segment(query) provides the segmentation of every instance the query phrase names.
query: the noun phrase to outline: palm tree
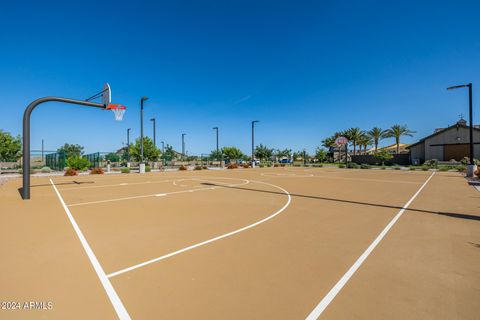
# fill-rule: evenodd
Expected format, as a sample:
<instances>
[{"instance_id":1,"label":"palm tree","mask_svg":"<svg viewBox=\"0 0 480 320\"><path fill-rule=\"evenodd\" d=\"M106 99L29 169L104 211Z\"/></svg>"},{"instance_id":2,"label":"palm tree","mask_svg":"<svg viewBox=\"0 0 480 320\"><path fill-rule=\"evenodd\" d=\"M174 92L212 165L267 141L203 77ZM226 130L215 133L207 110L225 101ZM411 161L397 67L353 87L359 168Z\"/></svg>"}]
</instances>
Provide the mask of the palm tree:
<instances>
[{"instance_id":1,"label":"palm tree","mask_svg":"<svg viewBox=\"0 0 480 320\"><path fill-rule=\"evenodd\" d=\"M367 132L367 134L373 142L374 144L375 150L375 154L377 153L378 145L380 140L384 138L385 138L386 130L382 130L381 128L375 127L374 128Z\"/></svg>"},{"instance_id":2,"label":"palm tree","mask_svg":"<svg viewBox=\"0 0 480 320\"><path fill-rule=\"evenodd\" d=\"M351 142L352 142L354 150L352 155L356 155L356 147L358 142L363 134L363 131L359 128L350 128L344 132L344 136Z\"/></svg>"},{"instance_id":3,"label":"palm tree","mask_svg":"<svg viewBox=\"0 0 480 320\"><path fill-rule=\"evenodd\" d=\"M361 149L362 145L364 149L364 154L366 154L367 146L372 144L372 140L369 135L368 135L365 133L363 133L360 138L357 142L359 146L360 151L361 153Z\"/></svg>"},{"instance_id":4,"label":"palm tree","mask_svg":"<svg viewBox=\"0 0 480 320\"><path fill-rule=\"evenodd\" d=\"M398 125L393 125L390 129L386 130L385 137L394 137L396 142L396 153L398 154L400 150L400 140L401 136L408 136L412 137L415 132L415 131L410 130L406 125L400 125L396 124Z\"/></svg>"},{"instance_id":5,"label":"palm tree","mask_svg":"<svg viewBox=\"0 0 480 320\"><path fill-rule=\"evenodd\" d=\"M333 135L332 137L324 138L326 139L322 140L322 146L330 150L330 148L334 147L335 145L335 138Z\"/></svg>"}]
</instances>

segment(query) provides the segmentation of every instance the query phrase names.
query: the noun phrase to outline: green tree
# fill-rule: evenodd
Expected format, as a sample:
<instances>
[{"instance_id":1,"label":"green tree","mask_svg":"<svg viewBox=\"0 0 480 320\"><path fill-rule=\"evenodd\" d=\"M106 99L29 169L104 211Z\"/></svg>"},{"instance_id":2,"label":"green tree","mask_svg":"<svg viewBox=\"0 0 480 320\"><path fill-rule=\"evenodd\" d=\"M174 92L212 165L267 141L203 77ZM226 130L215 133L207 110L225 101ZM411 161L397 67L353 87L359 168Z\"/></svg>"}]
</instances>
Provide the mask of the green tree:
<instances>
[{"instance_id":1,"label":"green tree","mask_svg":"<svg viewBox=\"0 0 480 320\"><path fill-rule=\"evenodd\" d=\"M384 138L385 138L385 131L378 127L375 127L368 131L367 134L373 142L375 149L375 153L377 153L379 141Z\"/></svg>"},{"instance_id":2,"label":"green tree","mask_svg":"<svg viewBox=\"0 0 480 320\"><path fill-rule=\"evenodd\" d=\"M157 161L161 154L161 152L154 144L152 139L148 137L144 137L143 140L144 157L144 161ZM131 157L136 161L141 161L141 139L137 137L135 144L131 144L129 152Z\"/></svg>"},{"instance_id":3,"label":"green tree","mask_svg":"<svg viewBox=\"0 0 480 320\"><path fill-rule=\"evenodd\" d=\"M261 160L268 160L272 157L274 150L269 148L268 147L261 144L260 144L255 147L255 151L254 153L256 158L260 159Z\"/></svg>"},{"instance_id":4,"label":"green tree","mask_svg":"<svg viewBox=\"0 0 480 320\"><path fill-rule=\"evenodd\" d=\"M385 150L381 150L375 154L375 158L376 158L381 161L382 165L383 166L385 162L393 158L393 155L389 153L389 152Z\"/></svg>"},{"instance_id":5,"label":"green tree","mask_svg":"<svg viewBox=\"0 0 480 320\"><path fill-rule=\"evenodd\" d=\"M164 152L163 156L166 162L167 161L171 161L176 158L176 156L175 151L174 151L172 146L167 144L165 148L165 152Z\"/></svg>"},{"instance_id":6,"label":"green tree","mask_svg":"<svg viewBox=\"0 0 480 320\"><path fill-rule=\"evenodd\" d=\"M356 147L363 134L363 131L359 128L350 128L344 132L344 136L352 143L353 147L353 155L356 155Z\"/></svg>"},{"instance_id":7,"label":"green tree","mask_svg":"<svg viewBox=\"0 0 480 320\"><path fill-rule=\"evenodd\" d=\"M290 149L282 149L284 150L277 149L275 153L275 155L279 158L289 158L292 153L292 150Z\"/></svg>"},{"instance_id":8,"label":"green tree","mask_svg":"<svg viewBox=\"0 0 480 320\"><path fill-rule=\"evenodd\" d=\"M328 154L326 150L322 148L317 147L316 150L315 158L320 162L325 162L327 159L328 158Z\"/></svg>"},{"instance_id":9,"label":"green tree","mask_svg":"<svg viewBox=\"0 0 480 320\"><path fill-rule=\"evenodd\" d=\"M400 150L400 138L403 136L408 136L412 137L415 132L415 131L410 130L406 125L401 125L395 124L397 125L393 125L390 129L386 130L385 137L391 138L389 137L391 137L395 138L396 146L396 153L398 154Z\"/></svg>"},{"instance_id":10,"label":"green tree","mask_svg":"<svg viewBox=\"0 0 480 320\"><path fill-rule=\"evenodd\" d=\"M233 160L235 160L242 159L244 156L240 149L237 148L232 146L233 147L223 147L221 151L222 151L222 154L224 154L226 158L232 161Z\"/></svg>"},{"instance_id":11,"label":"green tree","mask_svg":"<svg viewBox=\"0 0 480 320\"><path fill-rule=\"evenodd\" d=\"M363 133L360 137L357 142L359 146L359 150L361 154L361 149L363 146L364 154L366 154L367 147L372 144L372 141L369 136L365 133Z\"/></svg>"},{"instance_id":12,"label":"green tree","mask_svg":"<svg viewBox=\"0 0 480 320\"><path fill-rule=\"evenodd\" d=\"M79 157L84 154L83 153L84 147L77 144L71 144L65 143L63 146L57 149L57 152L66 154L65 155L65 159L66 157L67 159L73 156L77 156Z\"/></svg>"},{"instance_id":13,"label":"green tree","mask_svg":"<svg viewBox=\"0 0 480 320\"><path fill-rule=\"evenodd\" d=\"M335 136L331 136L331 137L326 138L323 140L322 141L322 146L328 149L335 147L335 141L336 137Z\"/></svg>"},{"instance_id":14,"label":"green tree","mask_svg":"<svg viewBox=\"0 0 480 320\"><path fill-rule=\"evenodd\" d=\"M210 160L215 160L219 161L223 159L223 157L222 150L215 150L211 151L211 152L209 156Z\"/></svg>"},{"instance_id":15,"label":"green tree","mask_svg":"<svg viewBox=\"0 0 480 320\"><path fill-rule=\"evenodd\" d=\"M72 169L79 170L84 170L90 167L91 163L85 158L78 155L73 155L68 158L67 157L66 166Z\"/></svg>"},{"instance_id":16,"label":"green tree","mask_svg":"<svg viewBox=\"0 0 480 320\"><path fill-rule=\"evenodd\" d=\"M0 130L0 161L5 162L14 162L18 160L22 155L22 144L20 136L14 137L9 133L4 131Z\"/></svg>"},{"instance_id":17,"label":"green tree","mask_svg":"<svg viewBox=\"0 0 480 320\"><path fill-rule=\"evenodd\" d=\"M294 152L293 154L294 160L296 160L300 159L305 161L310 157L304 148L303 150Z\"/></svg>"},{"instance_id":18,"label":"green tree","mask_svg":"<svg viewBox=\"0 0 480 320\"><path fill-rule=\"evenodd\" d=\"M105 159L106 161L115 162L119 162L120 160L120 156L115 153L112 152L105 155Z\"/></svg>"}]
</instances>

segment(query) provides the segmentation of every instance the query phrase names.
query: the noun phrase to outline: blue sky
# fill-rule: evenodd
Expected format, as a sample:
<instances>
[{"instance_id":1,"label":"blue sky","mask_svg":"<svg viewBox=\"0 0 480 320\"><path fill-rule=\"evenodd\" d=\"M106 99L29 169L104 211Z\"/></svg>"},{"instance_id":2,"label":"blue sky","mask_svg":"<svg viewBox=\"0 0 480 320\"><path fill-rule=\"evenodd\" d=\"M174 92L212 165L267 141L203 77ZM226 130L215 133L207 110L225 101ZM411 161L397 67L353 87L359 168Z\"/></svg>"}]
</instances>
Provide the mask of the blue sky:
<instances>
[{"instance_id":1,"label":"blue sky","mask_svg":"<svg viewBox=\"0 0 480 320\"><path fill-rule=\"evenodd\" d=\"M66 142L82 144L87 152L116 150L126 141L126 128L131 127L133 138L139 135L139 101L141 96L149 96L145 109L145 134L152 135L150 117L157 118L157 138L181 150L181 133L186 132L186 146L189 154L209 153L215 146L214 126L220 126L220 146L233 145L248 153L250 149L250 120L260 120L256 132L256 142L277 148L306 149L312 153L321 140L336 131L357 126L367 130L376 125L385 128L395 124L405 124L417 132L414 138L405 138L404 142L411 142L431 133L434 129L454 123L460 114L468 116L467 91L446 92L447 86L470 82L474 84L474 115L476 124L480 122L480 1L283 1L95 1L8 1L2 1L0 9L0 128L16 135L21 133L22 113L27 104L39 97L52 95L84 99L101 90L104 81L111 83L114 101L128 107L124 122L114 122L112 114L97 109L53 103L40 106L32 115L32 149L39 149L43 137L47 149L54 149ZM386 139L383 144L394 143Z\"/></svg>"}]
</instances>

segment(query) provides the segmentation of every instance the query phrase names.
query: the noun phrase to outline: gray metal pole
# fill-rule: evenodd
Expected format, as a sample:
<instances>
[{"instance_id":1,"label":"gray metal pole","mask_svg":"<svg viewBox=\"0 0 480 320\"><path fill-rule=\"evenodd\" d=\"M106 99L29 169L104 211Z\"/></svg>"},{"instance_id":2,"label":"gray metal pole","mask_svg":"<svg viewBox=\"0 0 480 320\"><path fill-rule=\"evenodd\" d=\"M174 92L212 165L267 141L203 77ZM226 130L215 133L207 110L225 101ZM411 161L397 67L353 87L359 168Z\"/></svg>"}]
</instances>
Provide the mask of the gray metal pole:
<instances>
[{"instance_id":1,"label":"gray metal pole","mask_svg":"<svg viewBox=\"0 0 480 320\"><path fill-rule=\"evenodd\" d=\"M153 118L149 120L153 122L153 140L155 148L156 146L156 120L157 119Z\"/></svg>"},{"instance_id":2,"label":"gray metal pole","mask_svg":"<svg viewBox=\"0 0 480 320\"><path fill-rule=\"evenodd\" d=\"M470 165L474 165L474 150L473 131L473 116L472 97L472 83L467 84L469 91L469 135L470 143L469 147L470 159Z\"/></svg>"},{"instance_id":3,"label":"gray metal pole","mask_svg":"<svg viewBox=\"0 0 480 320\"><path fill-rule=\"evenodd\" d=\"M183 159L181 160L186 160L184 159L185 157L185 145L184 138L186 134L184 133L182 133L182 157Z\"/></svg>"},{"instance_id":4,"label":"gray metal pole","mask_svg":"<svg viewBox=\"0 0 480 320\"><path fill-rule=\"evenodd\" d=\"M127 131L127 162L131 161L130 160L130 149L129 151L130 143L130 132L131 128L128 128Z\"/></svg>"},{"instance_id":5,"label":"gray metal pole","mask_svg":"<svg viewBox=\"0 0 480 320\"><path fill-rule=\"evenodd\" d=\"M143 111L144 100L145 99L141 98L141 103L140 126L140 134L141 142L140 140L141 146L141 163L145 162L144 161L144 153L143 136L143 127L144 109Z\"/></svg>"},{"instance_id":6,"label":"gray metal pole","mask_svg":"<svg viewBox=\"0 0 480 320\"><path fill-rule=\"evenodd\" d=\"M254 151L254 127L255 123L260 122L257 120L253 121L252 121L251 125L252 125L252 153L252 166L253 168L254 158L255 160Z\"/></svg>"},{"instance_id":7,"label":"gray metal pole","mask_svg":"<svg viewBox=\"0 0 480 320\"><path fill-rule=\"evenodd\" d=\"M217 127L212 128L215 130L216 130L216 153L218 157L219 147L219 128ZM217 158L214 160L218 160Z\"/></svg>"},{"instance_id":8,"label":"gray metal pole","mask_svg":"<svg viewBox=\"0 0 480 320\"><path fill-rule=\"evenodd\" d=\"M44 162L44 139L42 139L42 153L41 151L42 157L42 165Z\"/></svg>"},{"instance_id":9,"label":"gray metal pole","mask_svg":"<svg viewBox=\"0 0 480 320\"><path fill-rule=\"evenodd\" d=\"M47 102L60 102L79 105L89 106L104 109L107 107L103 104L95 103L92 102L58 97L45 97L36 100L30 103L27 107L24 112L23 121L23 157L22 161L23 177L23 184L21 192L22 196L24 200L30 199L30 120L32 111L40 104Z\"/></svg>"},{"instance_id":10,"label":"gray metal pole","mask_svg":"<svg viewBox=\"0 0 480 320\"><path fill-rule=\"evenodd\" d=\"M148 100L150 98L146 97L142 97L141 100L141 163L144 163L144 153L143 132L144 113L144 101Z\"/></svg>"}]
</instances>

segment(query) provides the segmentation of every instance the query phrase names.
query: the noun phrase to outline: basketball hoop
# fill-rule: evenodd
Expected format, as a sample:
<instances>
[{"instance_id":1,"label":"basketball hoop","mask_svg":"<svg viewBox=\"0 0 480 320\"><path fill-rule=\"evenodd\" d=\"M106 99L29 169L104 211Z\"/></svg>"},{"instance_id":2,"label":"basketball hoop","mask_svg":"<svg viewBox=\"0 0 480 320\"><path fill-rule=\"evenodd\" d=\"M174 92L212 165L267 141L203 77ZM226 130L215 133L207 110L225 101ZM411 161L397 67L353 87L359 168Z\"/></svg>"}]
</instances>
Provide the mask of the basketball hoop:
<instances>
[{"instance_id":1,"label":"basketball hoop","mask_svg":"<svg viewBox=\"0 0 480 320\"><path fill-rule=\"evenodd\" d=\"M109 84L107 83L105 83L103 89L101 93L101 100L103 104L107 106L108 105L111 103L111 89Z\"/></svg>"},{"instance_id":2,"label":"basketball hoop","mask_svg":"<svg viewBox=\"0 0 480 320\"><path fill-rule=\"evenodd\" d=\"M348 139L346 137L340 136L335 139L335 144L340 146L342 145L346 145L348 143Z\"/></svg>"},{"instance_id":3,"label":"basketball hoop","mask_svg":"<svg viewBox=\"0 0 480 320\"><path fill-rule=\"evenodd\" d=\"M123 119L124 114L126 111L126 107L122 105L118 104L108 104L106 108L107 110L111 110L114 114L115 118L115 120L120 121Z\"/></svg>"}]
</instances>

